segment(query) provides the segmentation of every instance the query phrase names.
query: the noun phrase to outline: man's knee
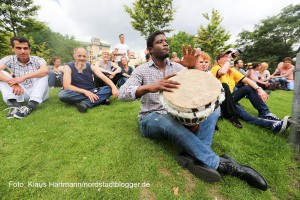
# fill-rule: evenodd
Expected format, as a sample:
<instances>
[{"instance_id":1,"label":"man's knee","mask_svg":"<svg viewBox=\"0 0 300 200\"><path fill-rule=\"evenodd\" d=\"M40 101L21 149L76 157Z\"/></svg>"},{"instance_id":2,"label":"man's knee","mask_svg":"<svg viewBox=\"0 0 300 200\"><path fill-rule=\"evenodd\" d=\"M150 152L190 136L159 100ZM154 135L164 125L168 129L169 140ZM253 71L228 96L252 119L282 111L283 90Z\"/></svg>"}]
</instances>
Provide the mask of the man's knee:
<instances>
[{"instance_id":1,"label":"man's knee","mask_svg":"<svg viewBox=\"0 0 300 200\"><path fill-rule=\"evenodd\" d=\"M112 91L111 87L107 86L103 86L100 90L100 93L103 93L101 94L106 93L111 93Z\"/></svg>"},{"instance_id":2,"label":"man's knee","mask_svg":"<svg viewBox=\"0 0 300 200\"><path fill-rule=\"evenodd\" d=\"M67 90L60 90L58 94L59 100L64 101L68 100L69 98L69 93L71 93Z\"/></svg>"},{"instance_id":3,"label":"man's knee","mask_svg":"<svg viewBox=\"0 0 300 200\"><path fill-rule=\"evenodd\" d=\"M12 78L12 77L7 71L1 70L2 73L6 76L10 78Z\"/></svg>"}]
</instances>

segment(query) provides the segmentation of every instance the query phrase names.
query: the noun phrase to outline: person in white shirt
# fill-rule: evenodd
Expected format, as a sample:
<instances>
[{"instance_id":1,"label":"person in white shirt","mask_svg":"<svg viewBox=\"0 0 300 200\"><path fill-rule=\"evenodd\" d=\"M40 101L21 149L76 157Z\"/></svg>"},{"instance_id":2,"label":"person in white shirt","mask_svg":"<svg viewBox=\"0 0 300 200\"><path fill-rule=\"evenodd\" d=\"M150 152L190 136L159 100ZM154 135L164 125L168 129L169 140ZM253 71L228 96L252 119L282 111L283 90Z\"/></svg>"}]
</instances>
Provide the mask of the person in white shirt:
<instances>
[{"instance_id":1,"label":"person in white shirt","mask_svg":"<svg viewBox=\"0 0 300 200\"><path fill-rule=\"evenodd\" d=\"M37 56L31 56L30 53L31 52L29 40L24 37L20 36L16 36L11 38L11 43L12 49L15 55L6 56L0 60L0 90L2 94L3 100L5 104L9 105L7 119L18 118L16 119L21 119L27 116L39 105L48 98L48 78L49 70L44 59ZM7 69L14 75L11 75L5 71L3 70ZM23 104L27 101L27 105Z\"/></svg>"},{"instance_id":2,"label":"person in white shirt","mask_svg":"<svg viewBox=\"0 0 300 200\"><path fill-rule=\"evenodd\" d=\"M127 58L128 62L130 61L130 47L126 44L124 42L124 34L120 34L119 37L120 43L116 44L115 49L114 48L113 54L115 58L115 62L118 63L121 61L121 57L124 56Z\"/></svg>"}]
</instances>

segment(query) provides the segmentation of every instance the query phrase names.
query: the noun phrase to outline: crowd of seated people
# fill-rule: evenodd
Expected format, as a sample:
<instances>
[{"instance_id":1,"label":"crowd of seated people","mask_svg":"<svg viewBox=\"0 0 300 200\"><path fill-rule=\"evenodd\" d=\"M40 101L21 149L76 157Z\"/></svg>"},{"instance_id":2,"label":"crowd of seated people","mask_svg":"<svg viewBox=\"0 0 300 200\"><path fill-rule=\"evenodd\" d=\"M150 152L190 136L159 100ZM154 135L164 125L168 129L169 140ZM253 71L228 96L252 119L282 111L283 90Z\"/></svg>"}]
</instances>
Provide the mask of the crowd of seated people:
<instances>
[{"instance_id":1,"label":"crowd of seated people","mask_svg":"<svg viewBox=\"0 0 300 200\"><path fill-rule=\"evenodd\" d=\"M87 61L88 53L86 49L80 47L75 49L73 54L74 60L61 67L61 58L53 57L48 68L45 60L37 56L30 56L30 42L25 38L20 36L11 38L11 44L15 55L3 57L0 61L0 88L5 104L9 105L7 119L15 118L20 119L26 117L48 98L49 87L63 87L58 93L59 100L75 106L79 112L84 113L90 109L106 102L112 96L127 101L141 98L142 106L139 115L139 123L143 136L158 139L168 138L178 143L186 152L177 156L178 163L187 168L198 177L208 182L215 182L220 180L220 175L231 175L239 177L255 187L264 190L268 188L265 180L256 170L240 164L227 155L218 156L211 150L214 129L221 110L222 114L238 129L244 128L238 119L270 130L275 133L283 133L289 126L289 115L281 119L271 112L265 102L268 100L269 96L261 87L267 88L273 82L279 82L282 89L294 90L292 60L288 57L283 60L282 65L278 66L274 73L270 75L267 63L251 63L251 67L244 74L243 67L243 62L240 58L234 62L234 66L231 66L233 60L232 52L220 52L212 66L209 54L199 50L195 55L196 49L191 53L190 46L187 54L183 52L184 57L180 60L174 51L173 59L169 59L167 39L163 32L158 31L149 36L147 40L148 56L149 60L136 69L128 65L129 61L128 53L129 47L124 52L120 52L121 45L117 46L114 52L120 60L116 63L111 61L111 53L107 50L102 50L101 59L92 64ZM169 79L185 68L186 64L193 64L196 69L205 71L221 82L225 92L225 100L221 105L221 109L217 109L200 124L199 128L193 133L169 115L160 102L158 96L158 92L167 91L177 88L180 84ZM258 117L251 115L239 104L240 99L247 97L258 113ZM122 46L124 43L124 35L120 34L120 39ZM242 84L236 89L236 84ZM182 139L187 143L181 143ZM4 70L9 70L11 74ZM244 173L248 173L246 178ZM156 119L160 117L161 121Z\"/></svg>"}]
</instances>

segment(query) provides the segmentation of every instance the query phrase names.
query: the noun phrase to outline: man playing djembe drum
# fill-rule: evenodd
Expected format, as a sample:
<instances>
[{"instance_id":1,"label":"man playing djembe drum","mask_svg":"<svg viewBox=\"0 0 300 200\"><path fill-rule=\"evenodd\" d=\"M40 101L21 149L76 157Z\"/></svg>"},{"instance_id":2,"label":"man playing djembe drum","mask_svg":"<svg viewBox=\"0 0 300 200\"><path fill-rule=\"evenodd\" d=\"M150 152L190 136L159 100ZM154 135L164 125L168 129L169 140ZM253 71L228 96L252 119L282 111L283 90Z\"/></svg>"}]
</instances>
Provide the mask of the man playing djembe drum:
<instances>
[{"instance_id":1,"label":"man playing djembe drum","mask_svg":"<svg viewBox=\"0 0 300 200\"><path fill-rule=\"evenodd\" d=\"M267 190L267 183L263 177L256 171L249 167L239 164L233 159L226 155L218 156L211 148L215 127L220 111L219 107L200 124L198 130L194 133L181 124L178 120L168 113L159 100L159 92L164 91L172 92L172 90L180 87L179 83L168 79L176 75L175 73L185 69L181 64L169 61L169 46L165 34L160 31L156 31L147 38L147 47L151 55L152 60L139 66L132 74L125 84L120 88L119 95L120 100L129 101L141 98L141 108L138 117L141 134L145 137L153 139L167 139L174 142L180 146L186 153L181 154L176 157L177 162L199 178L207 182L216 182L221 180L220 174L225 175L231 175L236 176L244 180L249 184L262 190ZM195 65L196 57L194 56L195 50L192 52L189 46L189 53L185 55L181 63L187 66Z\"/></svg>"}]
</instances>

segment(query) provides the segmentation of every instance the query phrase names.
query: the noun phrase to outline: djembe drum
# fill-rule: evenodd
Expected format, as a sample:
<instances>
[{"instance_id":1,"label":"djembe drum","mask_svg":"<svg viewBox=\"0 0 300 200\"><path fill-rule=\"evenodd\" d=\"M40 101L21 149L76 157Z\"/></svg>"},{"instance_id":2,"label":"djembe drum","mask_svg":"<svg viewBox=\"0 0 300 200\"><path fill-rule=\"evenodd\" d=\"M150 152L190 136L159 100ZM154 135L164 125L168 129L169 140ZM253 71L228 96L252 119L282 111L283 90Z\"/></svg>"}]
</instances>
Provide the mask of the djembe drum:
<instances>
[{"instance_id":1,"label":"djembe drum","mask_svg":"<svg viewBox=\"0 0 300 200\"><path fill-rule=\"evenodd\" d=\"M205 72L195 69L191 69L178 72L176 76L169 79L180 83L179 88L173 90L173 92L164 92L166 91L160 93L160 101L167 111L191 131L196 132L200 123L213 113L215 109L219 107L221 103L225 98L224 91L220 82L209 72Z\"/></svg>"}]
</instances>

